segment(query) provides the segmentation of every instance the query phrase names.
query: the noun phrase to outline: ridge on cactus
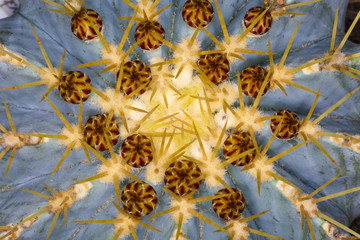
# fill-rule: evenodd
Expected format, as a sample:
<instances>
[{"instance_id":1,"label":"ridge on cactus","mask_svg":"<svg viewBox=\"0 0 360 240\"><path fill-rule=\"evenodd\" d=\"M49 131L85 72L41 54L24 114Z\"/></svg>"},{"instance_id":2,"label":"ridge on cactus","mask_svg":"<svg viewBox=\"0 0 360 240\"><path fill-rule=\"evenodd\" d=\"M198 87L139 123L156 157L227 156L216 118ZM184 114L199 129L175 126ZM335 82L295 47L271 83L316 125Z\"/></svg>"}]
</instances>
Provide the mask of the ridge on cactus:
<instances>
[{"instance_id":1,"label":"ridge on cactus","mask_svg":"<svg viewBox=\"0 0 360 240\"><path fill-rule=\"evenodd\" d=\"M105 0L101 1L79 0L24 0L17 14L0 20L0 93L4 103L0 105L0 168L0 239L170 239L174 240L229 239L239 240L282 239L360 239L360 234L351 225L360 215L359 143L360 139L359 92L360 71L359 67L360 47L347 41L360 17L360 11L348 30L344 31L344 11L347 1L333 0L225 0Z\"/></svg>"}]
</instances>

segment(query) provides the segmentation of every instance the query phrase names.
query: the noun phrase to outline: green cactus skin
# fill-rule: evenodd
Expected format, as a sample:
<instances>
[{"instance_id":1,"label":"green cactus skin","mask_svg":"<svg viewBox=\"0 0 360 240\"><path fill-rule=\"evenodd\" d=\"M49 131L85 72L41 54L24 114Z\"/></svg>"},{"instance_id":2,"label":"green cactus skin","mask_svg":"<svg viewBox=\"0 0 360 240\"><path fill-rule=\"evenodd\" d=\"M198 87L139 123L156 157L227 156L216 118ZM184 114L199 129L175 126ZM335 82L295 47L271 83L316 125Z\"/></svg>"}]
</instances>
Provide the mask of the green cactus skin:
<instances>
[{"instance_id":1,"label":"green cactus skin","mask_svg":"<svg viewBox=\"0 0 360 240\"><path fill-rule=\"evenodd\" d=\"M347 41L350 31L345 32L343 25L347 1L337 0L308 1L298 0L275 1L247 0L175 0L147 1L143 0L63 1L23 1L17 14L0 20L0 95L4 103L0 105L0 239L221 239L360 239L360 234L348 228L360 214L360 159L359 58L360 47ZM299 119L283 118L284 112L293 112ZM92 116L98 116L98 123L90 122Z\"/></svg>"}]
</instances>

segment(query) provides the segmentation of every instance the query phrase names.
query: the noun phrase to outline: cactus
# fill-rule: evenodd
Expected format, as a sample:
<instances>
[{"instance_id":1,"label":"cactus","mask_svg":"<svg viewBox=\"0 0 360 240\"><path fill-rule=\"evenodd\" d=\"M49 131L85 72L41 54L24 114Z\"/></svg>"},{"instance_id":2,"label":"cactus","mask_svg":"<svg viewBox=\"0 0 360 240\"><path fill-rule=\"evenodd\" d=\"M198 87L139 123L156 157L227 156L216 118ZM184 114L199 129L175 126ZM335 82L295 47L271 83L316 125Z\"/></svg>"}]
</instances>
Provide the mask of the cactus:
<instances>
[{"instance_id":1,"label":"cactus","mask_svg":"<svg viewBox=\"0 0 360 240\"><path fill-rule=\"evenodd\" d=\"M3 99L0 109L0 163L1 167L0 202L0 239L275 239L360 239L360 234L349 227L359 216L359 120L359 46L346 40L360 17L360 12L347 32L343 26L346 1L339 0L287 1L207 0L142 0L92 1L70 0L23 1L17 14L0 20L0 95Z\"/></svg>"}]
</instances>

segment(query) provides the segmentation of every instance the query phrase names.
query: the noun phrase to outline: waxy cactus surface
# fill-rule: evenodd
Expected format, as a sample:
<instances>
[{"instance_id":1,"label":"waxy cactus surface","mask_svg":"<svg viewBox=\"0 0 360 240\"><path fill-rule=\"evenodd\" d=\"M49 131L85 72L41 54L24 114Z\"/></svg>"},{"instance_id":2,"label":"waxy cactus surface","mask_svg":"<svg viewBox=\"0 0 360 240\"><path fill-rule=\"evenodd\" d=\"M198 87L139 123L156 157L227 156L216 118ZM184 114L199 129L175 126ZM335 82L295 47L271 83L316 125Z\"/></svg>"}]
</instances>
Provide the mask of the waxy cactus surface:
<instances>
[{"instance_id":1,"label":"waxy cactus surface","mask_svg":"<svg viewBox=\"0 0 360 240\"><path fill-rule=\"evenodd\" d=\"M360 234L353 230L351 225L360 215L360 87L360 47L347 40L360 16L359 12L348 32L343 27L347 0L100 0L23 0L17 14L0 20L0 173L0 239L183 239L199 240L246 239L360 239Z\"/></svg>"}]
</instances>

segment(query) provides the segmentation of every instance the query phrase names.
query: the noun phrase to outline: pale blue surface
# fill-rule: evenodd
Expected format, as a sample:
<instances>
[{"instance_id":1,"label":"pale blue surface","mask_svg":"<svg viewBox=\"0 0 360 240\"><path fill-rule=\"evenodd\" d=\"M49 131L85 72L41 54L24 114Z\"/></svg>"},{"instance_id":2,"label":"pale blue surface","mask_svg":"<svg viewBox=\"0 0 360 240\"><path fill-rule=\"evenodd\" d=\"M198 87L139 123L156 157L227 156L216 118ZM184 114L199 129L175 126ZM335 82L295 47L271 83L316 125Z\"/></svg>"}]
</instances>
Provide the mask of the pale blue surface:
<instances>
[{"instance_id":1,"label":"pale blue surface","mask_svg":"<svg viewBox=\"0 0 360 240\"><path fill-rule=\"evenodd\" d=\"M50 194L41 183L46 183L57 190L64 190L74 182L96 174L96 167L101 164L98 160L88 164L82 150L72 151L60 170L51 179L47 178L66 149L55 140L51 140L36 147L25 147L17 151L15 158L7 178L3 178L9 156L9 152L0 162L0 225L18 221L25 215L32 213L46 204L45 199L17 190L23 188ZM68 71L75 65L100 59L101 42L85 43L74 37L70 30L70 17L45 10L50 6L38 0L22 2L20 12L11 18L0 20L0 43L22 55L36 65L41 66L46 64L28 23L32 22L54 66L59 65L63 49L68 49L63 70ZM313 58L320 57L329 49L333 21L337 4L340 4L338 43L344 34L343 26L345 9L347 1L337 0L323 0L323 2L300 8L295 12L306 12L307 16L298 16L292 19L285 16L274 23L270 33L263 38L249 40L248 48L267 51L267 41L269 37L274 51L281 54L284 50L297 23L302 18L301 24L285 65L293 67L300 65ZM261 197L258 197L256 181L246 173L240 173L238 168L230 165L229 173L233 181L231 185L241 189L247 202L245 217L272 208L270 212L251 222L250 227L290 239L311 239L308 228L301 229L301 219L293 204L280 193L272 182L262 184ZM74 220L113 218L119 213L112 204L114 189L113 184L105 185L95 181L88 197L75 203L69 211L69 224L66 230L62 213L50 238L55 239L69 239L75 234L74 239L111 239L114 234L112 224L74 224ZM56 134L63 128L63 124L46 101L39 103L41 96L47 89L44 85L21 90L0 92L0 98L5 97L18 132L36 131ZM303 147L281 159L275 166L277 172L309 193L337 174L337 170L321 151L311 143L307 148ZM326 98L320 98L314 113L321 114L350 91L359 86L359 82L338 72L334 73L325 72L312 75L305 75L300 72L295 74L295 81L314 90L321 86L321 92ZM347 148L340 148L329 142L326 137L319 141L336 160L345 172L340 178L323 190L319 197L358 186L360 182L359 169L359 155ZM105 27L104 35L108 42L118 44L128 21L120 20L116 16L132 16L132 9L121 1L101 0L103 1L85 1L87 7L95 10L102 16ZM285 96L280 90L268 93L261 101L260 107L268 115L285 108L295 111L301 119L305 117L314 99L314 95L292 87L287 87L289 96ZM320 123L324 130L334 132L360 133L360 113L359 104L360 96L358 92ZM322 203L318 206L322 212L347 225L360 214L360 193L354 193ZM174 5L161 14L160 21L166 31L166 38L176 43L193 32L183 21L180 13L184 1L161 0L159 9L173 1ZM247 9L260 4L260 0L245 1L227 0L219 3L231 34L242 32L242 19ZM31 70L12 66L4 62L0 62L0 87L7 87L38 80L38 75ZM223 233L213 234L215 228L195 218L183 226L185 233L192 239L227 239ZM53 215L43 214L35 224L21 235L20 239L44 239L47 234ZM155 227L161 229L163 233L149 231L146 239L168 239L177 225L167 215L155 219L151 224ZM55 90L48 96L72 124L77 122L78 106L65 103ZM99 75L102 67L82 69L89 75L95 87L101 89L114 86L115 78L112 74ZM232 75L253 64L268 65L268 57L244 55L248 61L244 63L239 61L232 66ZM299 140L281 141L276 138L268 153L273 156L293 146ZM219 224L224 224L210 208L210 202L199 204L199 211ZM168 209L169 196L157 186L159 201L157 212ZM207 29L222 40L222 36L218 16L216 14L212 22ZM99 108L88 101L84 105L84 123L89 116L100 112ZM272 134L268 128L257 136L260 144L265 144ZM359 52L360 46L348 42L343 51L347 54ZM9 129L3 103L0 102L0 123ZM201 186L199 195L206 196L214 194L217 190ZM130 56L144 60L150 59L142 50L138 49ZM198 39L204 39L202 46L206 49L214 44L201 32ZM318 239L328 239L319 227L314 227ZM155 53L168 57L169 52L167 47L163 47ZM139 239L143 239L147 231L140 226L137 231ZM176 13L174 27L168 20ZM135 42L131 36L125 48ZM251 234L251 239L263 239L265 238ZM280 57L275 57L276 62L280 62ZM132 37L135 28L129 33Z\"/></svg>"}]
</instances>

